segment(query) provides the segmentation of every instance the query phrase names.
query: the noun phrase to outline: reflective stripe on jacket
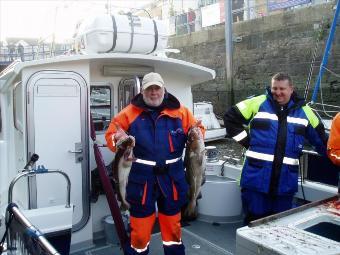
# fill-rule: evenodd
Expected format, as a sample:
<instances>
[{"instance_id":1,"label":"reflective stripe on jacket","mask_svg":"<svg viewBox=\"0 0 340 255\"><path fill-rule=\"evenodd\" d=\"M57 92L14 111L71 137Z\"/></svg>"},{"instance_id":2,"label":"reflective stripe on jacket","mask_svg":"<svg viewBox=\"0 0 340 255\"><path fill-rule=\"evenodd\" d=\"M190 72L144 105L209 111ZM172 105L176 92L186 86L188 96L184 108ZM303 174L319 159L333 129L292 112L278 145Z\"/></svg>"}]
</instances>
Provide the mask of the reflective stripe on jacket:
<instances>
[{"instance_id":1,"label":"reflective stripe on jacket","mask_svg":"<svg viewBox=\"0 0 340 255\"><path fill-rule=\"evenodd\" d=\"M299 158L301 154L305 136L318 152L325 154L326 138L323 125L312 111L310 107L304 105L304 101L299 99L294 92L290 101L286 107L279 106L273 99L269 89L266 95L262 95L250 98L239 103L233 107L225 114L224 119L228 135L247 148L246 158L241 177L241 186L248 189L266 193L281 195L295 193L297 189Z\"/></svg>"}]
</instances>

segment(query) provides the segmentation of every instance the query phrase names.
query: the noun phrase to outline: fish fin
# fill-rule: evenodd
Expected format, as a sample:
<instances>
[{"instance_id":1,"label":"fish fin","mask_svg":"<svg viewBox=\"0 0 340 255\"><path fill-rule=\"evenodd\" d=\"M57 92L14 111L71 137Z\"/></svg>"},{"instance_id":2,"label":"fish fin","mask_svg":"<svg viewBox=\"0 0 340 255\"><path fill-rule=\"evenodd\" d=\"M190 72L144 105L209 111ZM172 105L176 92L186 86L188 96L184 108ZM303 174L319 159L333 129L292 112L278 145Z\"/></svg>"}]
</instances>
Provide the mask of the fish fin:
<instances>
[{"instance_id":1,"label":"fish fin","mask_svg":"<svg viewBox=\"0 0 340 255\"><path fill-rule=\"evenodd\" d=\"M202 165L203 161L204 153L202 156L201 154L198 158L198 161L199 165Z\"/></svg>"},{"instance_id":2,"label":"fish fin","mask_svg":"<svg viewBox=\"0 0 340 255\"><path fill-rule=\"evenodd\" d=\"M205 184L206 180L206 178L205 171L204 171L202 176L202 180L201 185L202 186Z\"/></svg>"},{"instance_id":3,"label":"fish fin","mask_svg":"<svg viewBox=\"0 0 340 255\"><path fill-rule=\"evenodd\" d=\"M192 220L197 218L197 213L198 215L197 209L197 205L196 207L197 203L196 200L191 200L193 201L190 201L184 211L184 214L186 218L192 219Z\"/></svg>"},{"instance_id":4,"label":"fish fin","mask_svg":"<svg viewBox=\"0 0 340 255\"><path fill-rule=\"evenodd\" d=\"M130 204L129 203L125 201L126 202L122 202L120 206L120 209L123 211L125 211L129 209L130 208Z\"/></svg>"},{"instance_id":5,"label":"fish fin","mask_svg":"<svg viewBox=\"0 0 340 255\"><path fill-rule=\"evenodd\" d=\"M121 202L122 202L122 196L119 189L119 182L117 181L115 181L115 188L117 196L117 200Z\"/></svg>"},{"instance_id":6,"label":"fish fin","mask_svg":"<svg viewBox=\"0 0 340 255\"><path fill-rule=\"evenodd\" d=\"M185 168L188 168L190 157L190 151L188 146L187 145L185 152L184 160L184 164Z\"/></svg>"}]
</instances>

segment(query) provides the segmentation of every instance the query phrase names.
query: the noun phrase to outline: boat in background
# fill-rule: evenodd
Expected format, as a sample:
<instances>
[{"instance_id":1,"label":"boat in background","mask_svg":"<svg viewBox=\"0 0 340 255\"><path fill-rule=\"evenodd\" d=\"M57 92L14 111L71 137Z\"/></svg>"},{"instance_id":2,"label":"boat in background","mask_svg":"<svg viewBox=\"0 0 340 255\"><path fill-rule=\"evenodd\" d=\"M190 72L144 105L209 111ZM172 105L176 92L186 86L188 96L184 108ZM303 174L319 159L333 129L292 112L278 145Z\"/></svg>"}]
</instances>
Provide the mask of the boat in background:
<instances>
[{"instance_id":1,"label":"boat in background","mask_svg":"<svg viewBox=\"0 0 340 255\"><path fill-rule=\"evenodd\" d=\"M215 114L214 115L213 107L212 103L208 102L198 102L194 104L193 112L196 119L201 120L206 129L205 138L205 142L208 142L217 140L225 138L226 134L226 131L224 127L221 127L221 125Z\"/></svg>"}]
</instances>

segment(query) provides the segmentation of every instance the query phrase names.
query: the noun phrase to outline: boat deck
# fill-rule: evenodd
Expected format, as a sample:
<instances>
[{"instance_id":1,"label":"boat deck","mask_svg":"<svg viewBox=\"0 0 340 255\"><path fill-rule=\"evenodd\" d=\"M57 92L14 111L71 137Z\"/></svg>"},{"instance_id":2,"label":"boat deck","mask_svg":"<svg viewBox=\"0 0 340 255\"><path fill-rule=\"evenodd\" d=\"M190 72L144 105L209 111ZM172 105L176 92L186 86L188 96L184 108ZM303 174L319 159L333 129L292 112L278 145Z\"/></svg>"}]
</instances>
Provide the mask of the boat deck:
<instances>
[{"instance_id":1,"label":"boat deck","mask_svg":"<svg viewBox=\"0 0 340 255\"><path fill-rule=\"evenodd\" d=\"M215 223L209 223L197 220L195 221L191 221L182 228L182 236L183 242L186 248L186 255L205 255L209 254L220 255L230 255L235 253L236 245L236 229L242 227L242 222L225 223L221 224ZM105 239L103 238L95 241L95 247L85 250L72 253L72 255L103 255L110 254L119 255L123 253L118 246L106 244ZM152 234L152 239L150 245L150 250L149 254L154 255L159 255L163 254L163 250L160 231Z\"/></svg>"}]
</instances>

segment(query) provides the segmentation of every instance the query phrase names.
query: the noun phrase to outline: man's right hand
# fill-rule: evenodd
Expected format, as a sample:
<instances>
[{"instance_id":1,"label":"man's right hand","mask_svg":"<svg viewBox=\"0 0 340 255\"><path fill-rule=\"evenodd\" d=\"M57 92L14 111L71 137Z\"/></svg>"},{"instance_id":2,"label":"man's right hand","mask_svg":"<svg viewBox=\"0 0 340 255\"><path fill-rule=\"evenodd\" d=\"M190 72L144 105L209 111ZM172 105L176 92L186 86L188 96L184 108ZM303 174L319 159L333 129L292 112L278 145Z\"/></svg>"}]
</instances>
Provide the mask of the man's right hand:
<instances>
[{"instance_id":1,"label":"man's right hand","mask_svg":"<svg viewBox=\"0 0 340 255\"><path fill-rule=\"evenodd\" d=\"M122 142L128 138L128 136L125 131L121 128L119 124L115 123L116 128L117 130L114 136L115 140L116 140L116 144L119 146Z\"/></svg>"},{"instance_id":2,"label":"man's right hand","mask_svg":"<svg viewBox=\"0 0 340 255\"><path fill-rule=\"evenodd\" d=\"M119 128L118 127L117 131L114 136L116 141L120 141L119 140L127 138L128 136L123 129Z\"/></svg>"}]
</instances>

